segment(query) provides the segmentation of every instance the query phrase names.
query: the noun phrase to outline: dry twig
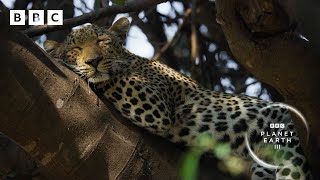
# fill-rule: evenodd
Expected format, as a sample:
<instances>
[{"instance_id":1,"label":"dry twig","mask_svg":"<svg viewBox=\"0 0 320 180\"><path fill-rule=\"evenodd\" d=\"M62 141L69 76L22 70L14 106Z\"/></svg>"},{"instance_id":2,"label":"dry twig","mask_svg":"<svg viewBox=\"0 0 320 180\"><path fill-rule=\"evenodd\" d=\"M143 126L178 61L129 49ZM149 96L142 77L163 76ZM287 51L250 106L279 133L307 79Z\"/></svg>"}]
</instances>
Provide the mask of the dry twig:
<instances>
[{"instance_id":1,"label":"dry twig","mask_svg":"<svg viewBox=\"0 0 320 180\"><path fill-rule=\"evenodd\" d=\"M181 30L185 23L187 18L188 18L191 13L191 9L190 8L186 10L183 17L182 22L183 23L179 24L177 31L171 40L167 42L168 43L164 45L157 53L153 58L153 59L158 60L160 58L161 54L163 54L172 44L176 42L180 34Z\"/></svg>"},{"instance_id":2,"label":"dry twig","mask_svg":"<svg viewBox=\"0 0 320 180\"><path fill-rule=\"evenodd\" d=\"M192 29L191 34L191 56L192 60L197 60L195 59L199 57L198 43L198 39L196 25L196 0L193 0L192 3L192 16L191 31Z\"/></svg>"}]
</instances>

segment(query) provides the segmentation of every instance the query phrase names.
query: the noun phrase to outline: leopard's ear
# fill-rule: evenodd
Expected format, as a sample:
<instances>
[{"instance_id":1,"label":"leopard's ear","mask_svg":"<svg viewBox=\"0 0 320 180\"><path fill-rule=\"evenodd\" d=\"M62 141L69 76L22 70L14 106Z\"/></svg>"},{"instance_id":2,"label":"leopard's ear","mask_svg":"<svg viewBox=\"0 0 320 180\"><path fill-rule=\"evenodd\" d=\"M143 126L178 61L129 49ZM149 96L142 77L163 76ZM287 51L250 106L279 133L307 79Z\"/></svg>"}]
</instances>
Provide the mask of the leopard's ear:
<instances>
[{"instance_id":1,"label":"leopard's ear","mask_svg":"<svg viewBox=\"0 0 320 180\"><path fill-rule=\"evenodd\" d=\"M122 42L124 42L128 31L130 27L130 23L128 19L129 18L123 17L122 17L116 21L109 29L109 31L118 37L119 37Z\"/></svg>"},{"instance_id":2,"label":"leopard's ear","mask_svg":"<svg viewBox=\"0 0 320 180\"><path fill-rule=\"evenodd\" d=\"M62 57L63 49L64 51L63 46L63 44L52 40L46 40L43 45L45 50L49 53L51 57L57 58L61 58Z\"/></svg>"}]
</instances>

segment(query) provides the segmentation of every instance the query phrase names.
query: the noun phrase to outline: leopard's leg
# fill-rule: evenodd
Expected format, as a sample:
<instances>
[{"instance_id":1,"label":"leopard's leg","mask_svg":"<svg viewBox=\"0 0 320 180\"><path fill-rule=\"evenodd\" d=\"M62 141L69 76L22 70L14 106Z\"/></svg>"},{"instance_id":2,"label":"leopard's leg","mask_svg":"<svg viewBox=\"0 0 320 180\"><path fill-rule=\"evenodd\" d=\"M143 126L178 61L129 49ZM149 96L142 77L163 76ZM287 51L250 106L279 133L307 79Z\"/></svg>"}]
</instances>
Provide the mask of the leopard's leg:
<instances>
[{"instance_id":1,"label":"leopard's leg","mask_svg":"<svg viewBox=\"0 0 320 180\"><path fill-rule=\"evenodd\" d=\"M276 156L275 157L279 164L279 168L277 170L276 174L276 178L280 180L285 179L301 180L305 180L312 179L312 178L309 166L305 156L302 150L300 142L296 132L295 133L294 131L294 127L293 123L289 123L287 127L288 127L287 130L292 131L294 132L290 142L284 143L282 144L282 148L276 152Z\"/></svg>"},{"instance_id":2,"label":"leopard's leg","mask_svg":"<svg viewBox=\"0 0 320 180\"><path fill-rule=\"evenodd\" d=\"M252 179L265 179L288 180L301 180L312 179L309 167L306 159L303 153L299 143L299 139L295 136L296 137L291 137L291 143L281 144L281 149L274 150L272 154L272 160L267 162L263 161L269 165L259 164L257 162L261 161L261 158L257 159L253 158L254 162L251 168L252 175ZM267 167L272 164L276 169Z\"/></svg>"},{"instance_id":3,"label":"leopard's leg","mask_svg":"<svg viewBox=\"0 0 320 180\"><path fill-rule=\"evenodd\" d=\"M272 104L260 110L261 114L263 118L263 126L261 123L261 128L257 129L258 133L264 132L263 141L261 141L255 145L256 149L254 150L262 152L259 150L271 143L266 143L265 139L275 138L280 136L278 135L275 137L271 134L283 134L288 133L288 136L284 136L280 135L283 140L280 140L280 142L273 142L278 145L280 145L280 149L276 148L277 149L272 148L273 150L272 157L270 157L272 162L268 162L276 167L275 179L279 180L286 179L299 179L303 180L311 178L310 170L305 156L303 153L300 143L299 138L295 130L291 115L288 108L282 105ZM280 128L271 128L271 123L278 124L282 124L286 127ZM269 133L269 137L265 134ZM252 139L250 139L251 145L252 143Z\"/></svg>"},{"instance_id":4,"label":"leopard's leg","mask_svg":"<svg viewBox=\"0 0 320 180\"><path fill-rule=\"evenodd\" d=\"M286 132L292 132L292 136L289 137L290 141L283 142L283 141L278 144L281 145L281 149L273 149L271 156L271 161L267 162L275 167L277 167L273 179L280 180L301 180L312 179L309 167L306 159L303 153L297 134L294 129L293 123L289 121L285 129L275 129L274 128L275 132L280 132L284 134ZM262 168L257 170L254 168L252 169L260 173L253 172L252 177L258 178L267 170L262 171L268 166L255 165ZM254 152L257 152L267 146L264 144L260 145L260 147ZM270 129L264 129L269 131L272 132ZM259 160L252 158L258 162Z\"/></svg>"},{"instance_id":5,"label":"leopard's leg","mask_svg":"<svg viewBox=\"0 0 320 180\"><path fill-rule=\"evenodd\" d=\"M282 154L283 159L279 165L278 169L276 171L276 179L279 180L288 180L286 179L295 180L307 180L312 179L312 178L309 167L304 155L300 154L294 149L291 149L291 148L284 151L280 151L276 154ZM292 155L292 156L293 157L289 158L288 157ZM301 146L297 146L298 149Z\"/></svg>"}]
</instances>

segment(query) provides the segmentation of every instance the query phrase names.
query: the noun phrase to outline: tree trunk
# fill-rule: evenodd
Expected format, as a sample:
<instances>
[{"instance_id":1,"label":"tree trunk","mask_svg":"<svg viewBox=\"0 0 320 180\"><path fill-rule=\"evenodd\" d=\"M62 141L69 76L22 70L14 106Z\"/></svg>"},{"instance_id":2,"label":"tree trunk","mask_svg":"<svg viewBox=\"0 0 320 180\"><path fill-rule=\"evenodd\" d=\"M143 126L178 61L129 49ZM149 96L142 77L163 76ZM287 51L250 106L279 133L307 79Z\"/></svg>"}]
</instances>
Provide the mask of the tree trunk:
<instances>
[{"instance_id":1,"label":"tree trunk","mask_svg":"<svg viewBox=\"0 0 320 180\"><path fill-rule=\"evenodd\" d=\"M217 20L221 25L229 45L230 49L237 61L260 80L276 88L284 97L286 103L295 106L305 115L310 126L310 138L307 147L305 144L306 131L303 125L300 121L296 121L296 126L313 171L314 172L320 172L320 162L317 157L320 150L320 134L318 128L320 125L319 116L320 118L319 77L319 68L320 63L318 54L314 53L312 45L302 39L297 38L299 34L290 29L290 25L296 18L290 17L290 13L284 11L293 7L283 7L276 1L265 0L257 2L254 0L216 0L217 10ZM319 173L313 173L316 179L320 179Z\"/></svg>"}]
</instances>

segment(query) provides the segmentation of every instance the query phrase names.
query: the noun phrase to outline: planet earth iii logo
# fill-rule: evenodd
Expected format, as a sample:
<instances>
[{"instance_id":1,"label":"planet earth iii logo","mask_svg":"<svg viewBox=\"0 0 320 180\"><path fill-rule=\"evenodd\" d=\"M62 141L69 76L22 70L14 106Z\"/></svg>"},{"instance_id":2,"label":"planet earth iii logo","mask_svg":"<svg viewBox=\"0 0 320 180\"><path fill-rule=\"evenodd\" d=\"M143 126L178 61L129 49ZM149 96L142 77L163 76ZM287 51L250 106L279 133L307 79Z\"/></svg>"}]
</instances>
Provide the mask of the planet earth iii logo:
<instances>
[{"instance_id":1,"label":"planet earth iii logo","mask_svg":"<svg viewBox=\"0 0 320 180\"><path fill-rule=\"evenodd\" d=\"M294 131L288 131L287 132L285 123L271 123L270 122L269 127L271 131L261 131L260 134L263 138L263 142L266 144L272 144L274 145L274 149L281 149L281 144L285 144L290 143L292 142L292 138L290 138L294 136Z\"/></svg>"},{"instance_id":2,"label":"planet earth iii logo","mask_svg":"<svg viewBox=\"0 0 320 180\"><path fill-rule=\"evenodd\" d=\"M273 146L274 151L278 151L284 146L295 142L292 141L295 141L293 137L297 136L296 132L293 131L293 126L292 119L288 111L293 115L297 115L298 119L302 121L305 126L307 136L306 143L308 143L309 137L309 127L305 118L301 112L295 108L289 105L282 103L275 103L265 107L259 110L262 114L266 113L269 114L272 108L274 111L278 110L277 113L281 113L278 118L273 118L275 122L271 122L268 124L268 128L266 128L262 131L260 131L258 135L262 138L262 142L269 147ZM259 158L259 156L250 148L252 147L248 139L249 134L245 134L245 141L249 154L253 159L255 161L260 165L270 169L277 169L279 166L273 163L269 163ZM282 164L285 166L289 166L291 164Z\"/></svg>"}]
</instances>

